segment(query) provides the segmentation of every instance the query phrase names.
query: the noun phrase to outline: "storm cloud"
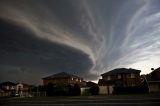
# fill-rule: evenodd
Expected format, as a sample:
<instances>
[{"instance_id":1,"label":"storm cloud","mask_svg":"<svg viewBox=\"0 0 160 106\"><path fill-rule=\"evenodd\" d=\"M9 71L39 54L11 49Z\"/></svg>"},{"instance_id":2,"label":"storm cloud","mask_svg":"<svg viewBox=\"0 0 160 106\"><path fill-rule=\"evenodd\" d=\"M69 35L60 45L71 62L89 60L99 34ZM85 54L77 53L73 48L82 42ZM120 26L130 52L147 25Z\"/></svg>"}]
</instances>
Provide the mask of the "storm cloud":
<instances>
[{"instance_id":1,"label":"storm cloud","mask_svg":"<svg viewBox=\"0 0 160 106\"><path fill-rule=\"evenodd\" d=\"M159 58L160 56L160 35L159 37L160 29L160 11L160 2L157 0L118 0L77 0L79 1L71 0L62 1L58 0L14 0L10 1L6 0L1 0L0 3L0 71L0 81L11 80L37 84L40 83L42 77L63 71L78 75L82 77L86 80L97 80L100 75L101 74L112 69L122 67L128 67L142 70L142 73L148 73L151 67L157 68L160 62Z\"/></svg>"}]
</instances>

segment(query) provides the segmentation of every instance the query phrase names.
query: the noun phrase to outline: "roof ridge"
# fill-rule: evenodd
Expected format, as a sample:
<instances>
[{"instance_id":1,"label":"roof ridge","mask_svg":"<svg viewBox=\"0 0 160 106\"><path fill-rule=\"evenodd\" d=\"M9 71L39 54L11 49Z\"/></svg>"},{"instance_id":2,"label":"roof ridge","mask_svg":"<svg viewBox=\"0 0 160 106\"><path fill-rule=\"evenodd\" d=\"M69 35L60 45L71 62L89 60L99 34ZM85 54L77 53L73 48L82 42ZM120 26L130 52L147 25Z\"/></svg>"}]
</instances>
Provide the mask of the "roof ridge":
<instances>
[{"instance_id":1,"label":"roof ridge","mask_svg":"<svg viewBox=\"0 0 160 106\"><path fill-rule=\"evenodd\" d=\"M114 69L110 71L106 72L102 74L101 73L101 77L103 75L111 74L115 74L128 73L137 72L135 71L140 72L142 71L140 70L129 68L117 68L115 69Z\"/></svg>"},{"instance_id":2,"label":"roof ridge","mask_svg":"<svg viewBox=\"0 0 160 106\"><path fill-rule=\"evenodd\" d=\"M58 73L51 75L47 77L41 78L44 79L51 78L64 77L76 77L80 78L80 77L66 72L62 72Z\"/></svg>"}]
</instances>

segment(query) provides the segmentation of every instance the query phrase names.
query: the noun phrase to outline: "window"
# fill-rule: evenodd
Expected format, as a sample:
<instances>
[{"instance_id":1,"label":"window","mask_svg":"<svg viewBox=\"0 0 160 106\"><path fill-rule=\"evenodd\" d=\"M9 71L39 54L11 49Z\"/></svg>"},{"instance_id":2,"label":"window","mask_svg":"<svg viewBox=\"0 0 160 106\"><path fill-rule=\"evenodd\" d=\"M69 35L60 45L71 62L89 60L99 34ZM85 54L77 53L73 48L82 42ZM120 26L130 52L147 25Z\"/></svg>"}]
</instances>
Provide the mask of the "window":
<instances>
[{"instance_id":1,"label":"window","mask_svg":"<svg viewBox=\"0 0 160 106\"><path fill-rule=\"evenodd\" d=\"M135 84L132 84L132 86L135 86Z\"/></svg>"},{"instance_id":2,"label":"window","mask_svg":"<svg viewBox=\"0 0 160 106\"><path fill-rule=\"evenodd\" d=\"M135 74L133 73L131 73L131 78L135 78Z\"/></svg>"},{"instance_id":3,"label":"window","mask_svg":"<svg viewBox=\"0 0 160 106\"><path fill-rule=\"evenodd\" d=\"M121 79L121 75L119 73L118 75L118 79Z\"/></svg>"},{"instance_id":4,"label":"window","mask_svg":"<svg viewBox=\"0 0 160 106\"><path fill-rule=\"evenodd\" d=\"M73 81L73 78L72 79Z\"/></svg>"},{"instance_id":5,"label":"window","mask_svg":"<svg viewBox=\"0 0 160 106\"><path fill-rule=\"evenodd\" d=\"M76 81L80 80L78 79L77 77Z\"/></svg>"},{"instance_id":6,"label":"window","mask_svg":"<svg viewBox=\"0 0 160 106\"><path fill-rule=\"evenodd\" d=\"M111 80L111 77L109 76L107 76L107 80Z\"/></svg>"},{"instance_id":7,"label":"window","mask_svg":"<svg viewBox=\"0 0 160 106\"><path fill-rule=\"evenodd\" d=\"M6 86L6 89L9 90L9 86Z\"/></svg>"}]
</instances>

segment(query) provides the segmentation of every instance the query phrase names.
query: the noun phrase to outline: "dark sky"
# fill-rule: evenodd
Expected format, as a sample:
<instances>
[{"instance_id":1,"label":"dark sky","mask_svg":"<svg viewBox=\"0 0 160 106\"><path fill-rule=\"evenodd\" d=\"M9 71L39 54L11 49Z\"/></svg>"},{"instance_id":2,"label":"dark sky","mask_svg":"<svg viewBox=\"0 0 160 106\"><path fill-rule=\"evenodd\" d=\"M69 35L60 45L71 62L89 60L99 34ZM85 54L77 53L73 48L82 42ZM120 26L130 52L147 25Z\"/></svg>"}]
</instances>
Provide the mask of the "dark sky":
<instances>
[{"instance_id":1,"label":"dark sky","mask_svg":"<svg viewBox=\"0 0 160 106\"><path fill-rule=\"evenodd\" d=\"M116 68L126 67L127 68L133 68L142 70L142 73L149 73L151 67L155 68L159 67L160 59L160 0L0 0L0 82L5 81L23 82L33 84L40 84L43 77L57 73L62 71L77 75L82 77L86 80L98 80L101 74Z\"/></svg>"}]
</instances>

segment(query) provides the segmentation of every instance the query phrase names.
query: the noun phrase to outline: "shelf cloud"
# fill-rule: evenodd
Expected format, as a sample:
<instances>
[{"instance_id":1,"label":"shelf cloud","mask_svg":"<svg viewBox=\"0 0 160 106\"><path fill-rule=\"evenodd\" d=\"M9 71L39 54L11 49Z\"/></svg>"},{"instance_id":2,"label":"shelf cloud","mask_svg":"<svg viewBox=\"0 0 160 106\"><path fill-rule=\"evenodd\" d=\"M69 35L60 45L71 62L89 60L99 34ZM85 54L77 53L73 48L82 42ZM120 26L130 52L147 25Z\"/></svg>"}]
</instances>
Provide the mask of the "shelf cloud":
<instances>
[{"instance_id":1,"label":"shelf cloud","mask_svg":"<svg viewBox=\"0 0 160 106\"><path fill-rule=\"evenodd\" d=\"M24 0L14 0L10 1L2 0L0 2L0 71L0 80L3 81L9 80L18 81L36 84L40 82L42 77L59 72L63 71L78 75L82 77L86 80L97 80L102 73L115 68L124 67L136 68L142 70L142 73L149 73L150 68L154 68L158 67L160 60L156 58L160 58L160 29L160 13L159 0L140 0L123 0L119 1L115 0L103 0L99 1L95 0L81 0L77 1L71 0L64 1L56 0L34 0L30 1Z\"/></svg>"}]
</instances>

